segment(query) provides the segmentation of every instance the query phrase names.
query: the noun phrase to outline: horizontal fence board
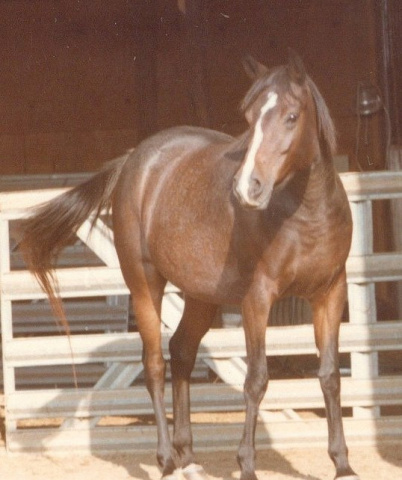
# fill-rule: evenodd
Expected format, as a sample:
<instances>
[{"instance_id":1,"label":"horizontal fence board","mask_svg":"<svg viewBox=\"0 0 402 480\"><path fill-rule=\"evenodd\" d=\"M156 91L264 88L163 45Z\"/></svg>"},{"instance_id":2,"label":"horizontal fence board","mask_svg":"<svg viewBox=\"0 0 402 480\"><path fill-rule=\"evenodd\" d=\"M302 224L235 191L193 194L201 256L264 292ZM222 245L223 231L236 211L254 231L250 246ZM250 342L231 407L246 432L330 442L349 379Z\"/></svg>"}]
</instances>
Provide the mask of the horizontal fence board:
<instances>
[{"instance_id":1,"label":"horizontal fence board","mask_svg":"<svg viewBox=\"0 0 402 480\"><path fill-rule=\"evenodd\" d=\"M152 414L153 410L149 394L144 386L113 390L59 390L23 391L10 394L7 400L7 414L9 419L16 420L31 418L46 418L71 417L82 418L98 416L119 416ZM324 408L323 397L318 379L271 380L266 394L261 405L261 409L277 410L290 409L307 409ZM342 407L360 406L367 407L378 405L394 405L402 402L402 379L398 377L382 377L374 379L362 379L342 378ZM229 411L244 410L243 386L231 386L224 384L199 384L191 386L192 412ZM171 387L166 389L166 403L168 411L172 411Z\"/></svg>"},{"instance_id":2,"label":"horizontal fence board","mask_svg":"<svg viewBox=\"0 0 402 480\"><path fill-rule=\"evenodd\" d=\"M91 296L128 294L128 290L125 284L119 267L114 268L103 266L85 266L87 267L59 268L56 272L59 283L61 295L65 298ZM361 256L350 256L346 265L349 283L364 283L382 281L394 281L402 279L402 253L384 253ZM46 296L33 276L27 271L13 271L3 273L2 278L1 292L5 300L22 300L47 298Z\"/></svg>"},{"instance_id":3,"label":"horizontal fence board","mask_svg":"<svg viewBox=\"0 0 402 480\"><path fill-rule=\"evenodd\" d=\"M62 268L56 270L61 296L65 298L72 298L98 296L129 294L128 289L124 281L119 267L112 268L104 266L94 266L92 267ZM18 300L41 299L48 298L42 290L32 274L27 271L11 271L13 272L3 273L2 278L1 292L4 299L13 301Z\"/></svg>"},{"instance_id":4,"label":"horizontal fence board","mask_svg":"<svg viewBox=\"0 0 402 480\"><path fill-rule=\"evenodd\" d=\"M23 367L16 370L16 391L29 390L33 390L52 388L73 388L74 384L74 378L71 365L49 365L45 366ZM80 389L85 387L94 385L105 374L108 369L108 363L86 363L76 365L77 376ZM208 378L208 367L203 361L197 361L192 374L193 379L198 381L205 382ZM170 369L167 367L166 378L167 382L171 379ZM138 377L141 382L145 380L143 371ZM0 389L3 385L2 378L0 380ZM3 364L0 360L0 372Z\"/></svg>"},{"instance_id":5,"label":"horizontal fence board","mask_svg":"<svg viewBox=\"0 0 402 480\"><path fill-rule=\"evenodd\" d=\"M346 266L347 276L348 283L355 283L359 284L363 283L378 282L393 281L402 280L402 252L398 253L378 253L361 256L349 256Z\"/></svg>"},{"instance_id":6,"label":"horizontal fence board","mask_svg":"<svg viewBox=\"0 0 402 480\"><path fill-rule=\"evenodd\" d=\"M155 451L157 441L156 430L154 426L128 426L124 427L100 427L90 430L77 430L31 429L19 430L9 433L7 445L10 452L53 453L96 453L144 451ZM287 422L258 423L256 434L256 442L257 448L306 448L322 447L327 445L327 425L324 419ZM402 417L385 417L377 420L365 419L344 419L344 427L348 445L356 445L395 442L401 442ZM194 445L197 451L236 450L239 443L244 424L234 423L193 424Z\"/></svg>"},{"instance_id":7,"label":"horizontal fence board","mask_svg":"<svg viewBox=\"0 0 402 480\"><path fill-rule=\"evenodd\" d=\"M129 291L123 279L120 267L94 266L89 267L63 268L55 270L58 280L61 296L65 298L84 298L100 296L123 295L128 295ZM2 274L1 293L3 299L11 301L26 300L46 299L47 297L33 275L28 271L11 271ZM169 283L164 292L178 292L177 288Z\"/></svg>"},{"instance_id":8,"label":"horizontal fence board","mask_svg":"<svg viewBox=\"0 0 402 480\"><path fill-rule=\"evenodd\" d=\"M380 171L378 172L367 172L363 173L349 172L340 174L341 179L350 201L355 201L376 200L402 197L402 171Z\"/></svg>"},{"instance_id":9,"label":"horizontal fence board","mask_svg":"<svg viewBox=\"0 0 402 480\"><path fill-rule=\"evenodd\" d=\"M0 211L4 217L4 218L13 219L23 218L30 214L30 209L47 202L55 198L71 188L65 187L63 188L49 188L25 191L4 192L0 192Z\"/></svg>"},{"instance_id":10,"label":"horizontal fence board","mask_svg":"<svg viewBox=\"0 0 402 480\"><path fill-rule=\"evenodd\" d=\"M142 355L142 343L138 333L117 333L113 334L77 335L71 336L71 344L75 363L97 362L108 361L134 362L141 361ZM18 338L7 342L3 345L4 351L4 357L9 367L19 367L31 365L51 365L71 363L72 354L67 336L56 337ZM364 352L394 350L402 350L402 321L393 321L367 325L343 323L340 332L340 352ZM268 327L266 335L266 355L291 355L316 354L312 324L283 327ZM242 357L246 355L243 329L233 328L227 329L212 329L204 336L199 349L198 358L219 358ZM168 342L172 333L162 333L164 355L168 359Z\"/></svg>"}]
</instances>

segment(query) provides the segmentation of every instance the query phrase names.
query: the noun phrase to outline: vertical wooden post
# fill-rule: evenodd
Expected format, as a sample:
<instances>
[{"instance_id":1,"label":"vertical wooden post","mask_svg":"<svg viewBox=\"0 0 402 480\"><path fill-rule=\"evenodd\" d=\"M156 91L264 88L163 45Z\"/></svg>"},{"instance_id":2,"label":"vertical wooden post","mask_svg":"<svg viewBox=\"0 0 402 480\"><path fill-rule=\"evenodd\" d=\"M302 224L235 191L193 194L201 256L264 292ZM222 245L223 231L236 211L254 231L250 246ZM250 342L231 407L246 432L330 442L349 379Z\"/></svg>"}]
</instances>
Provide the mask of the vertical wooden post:
<instances>
[{"instance_id":1,"label":"vertical wooden post","mask_svg":"<svg viewBox=\"0 0 402 480\"><path fill-rule=\"evenodd\" d=\"M351 206L354 228L350 256L363 256L373 253L373 230L372 205L370 200L365 201L351 202ZM377 317L375 297L375 283L366 283L358 284L348 283L348 290L349 312L350 322L352 323L368 325L377 322ZM351 372L352 378L361 379L375 378L378 374L378 353L363 353L357 352L351 354ZM354 407L353 412L354 416L360 418L370 418L379 416L379 407L366 408L362 407Z\"/></svg>"},{"instance_id":2,"label":"vertical wooden post","mask_svg":"<svg viewBox=\"0 0 402 480\"><path fill-rule=\"evenodd\" d=\"M11 393L15 392L15 373L14 368L7 363L7 343L13 338L12 311L12 305L10 300L4 298L0 292L1 314L2 354L3 358L3 379L5 402L5 426L6 432L16 430L16 422L11 422L7 417L7 395ZM3 274L10 271L10 252L9 229L9 221L0 213L0 279Z\"/></svg>"},{"instance_id":3,"label":"vertical wooden post","mask_svg":"<svg viewBox=\"0 0 402 480\"><path fill-rule=\"evenodd\" d=\"M402 198L391 199L391 224L393 236L393 248L398 251L402 250ZM389 169L392 171L398 171L402 170L402 146L395 145L391 147L389 154ZM402 318L402 281L398 281L396 284L397 297L396 299L398 318Z\"/></svg>"}]
</instances>

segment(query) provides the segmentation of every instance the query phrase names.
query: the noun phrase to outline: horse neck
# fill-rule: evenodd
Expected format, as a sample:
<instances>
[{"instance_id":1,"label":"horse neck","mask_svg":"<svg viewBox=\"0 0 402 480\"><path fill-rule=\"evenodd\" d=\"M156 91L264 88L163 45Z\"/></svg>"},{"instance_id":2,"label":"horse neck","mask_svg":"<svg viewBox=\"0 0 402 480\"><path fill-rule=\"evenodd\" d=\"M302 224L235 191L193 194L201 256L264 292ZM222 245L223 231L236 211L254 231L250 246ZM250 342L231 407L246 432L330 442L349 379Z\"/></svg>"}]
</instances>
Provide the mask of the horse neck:
<instances>
[{"instance_id":1,"label":"horse neck","mask_svg":"<svg viewBox=\"0 0 402 480\"><path fill-rule=\"evenodd\" d=\"M283 185L274 190L268 210L268 219L277 212L280 212L280 216L287 217L300 216L303 218L310 218L319 217L330 208L334 195L338 191L337 176L330 157L323 157L321 155L314 160L311 166L297 172Z\"/></svg>"},{"instance_id":2,"label":"horse neck","mask_svg":"<svg viewBox=\"0 0 402 480\"><path fill-rule=\"evenodd\" d=\"M332 155L324 155L320 153L312 164L309 169L308 179L302 200L304 207L312 211L322 211L322 207L330 207L333 200L339 190L339 179L333 164L333 160Z\"/></svg>"}]
</instances>

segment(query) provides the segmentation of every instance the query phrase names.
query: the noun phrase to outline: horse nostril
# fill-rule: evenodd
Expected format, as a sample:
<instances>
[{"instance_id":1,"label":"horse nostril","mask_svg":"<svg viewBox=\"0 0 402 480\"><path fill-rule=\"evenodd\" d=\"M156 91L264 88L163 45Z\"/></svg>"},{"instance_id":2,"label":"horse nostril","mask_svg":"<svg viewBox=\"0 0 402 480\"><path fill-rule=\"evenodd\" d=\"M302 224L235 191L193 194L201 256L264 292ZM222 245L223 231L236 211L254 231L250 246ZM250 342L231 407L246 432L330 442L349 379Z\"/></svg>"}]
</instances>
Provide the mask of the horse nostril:
<instances>
[{"instance_id":1,"label":"horse nostril","mask_svg":"<svg viewBox=\"0 0 402 480\"><path fill-rule=\"evenodd\" d=\"M250 198L256 199L261 195L262 189L262 185L261 181L257 178L255 177L251 177L249 183L249 194Z\"/></svg>"}]
</instances>

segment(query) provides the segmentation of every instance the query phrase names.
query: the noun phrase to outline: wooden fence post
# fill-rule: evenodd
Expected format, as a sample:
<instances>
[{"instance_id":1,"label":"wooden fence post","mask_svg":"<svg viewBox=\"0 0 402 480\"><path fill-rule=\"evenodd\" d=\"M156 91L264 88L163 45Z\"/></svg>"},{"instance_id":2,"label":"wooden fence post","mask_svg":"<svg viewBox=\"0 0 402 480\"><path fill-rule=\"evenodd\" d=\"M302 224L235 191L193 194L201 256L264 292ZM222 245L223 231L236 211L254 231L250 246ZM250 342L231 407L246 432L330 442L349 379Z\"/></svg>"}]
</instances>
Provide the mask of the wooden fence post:
<instances>
[{"instance_id":1,"label":"wooden fence post","mask_svg":"<svg viewBox=\"0 0 402 480\"><path fill-rule=\"evenodd\" d=\"M351 208L354 227L350 256L363 256L373 253L373 235L372 204L370 200L351 202ZM367 325L375 323L377 318L375 295L375 283L348 283L348 290L349 312L350 323ZM378 354L375 352L351 353L351 376L355 379L366 379L378 377ZM353 415L358 418L367 418L379 416L379 407L353 407Z\"/></svg>"},{"instance_id":2,"label":"wooden fence post","mask_svg":"<svg viewBox=\"0 0 402 480\"><path fill-rule=\"evenodd\" d=\"M11 393L15 392L15 369L9 366L5 359L6 349L5 347L10 340L12 340L13 335L12 314L12 302L8 300L6 301L1 301L1 314L0 312L1 325L3 365L3 377L4 393ZM10 252L9 229L8 219L3 217L0 213L0 275L10 271ZM16 422L9 419L7 415L5 415L6 430L16 430ZM5 402L7 398L5 394Z\"/></svg>"}]
</instances>

